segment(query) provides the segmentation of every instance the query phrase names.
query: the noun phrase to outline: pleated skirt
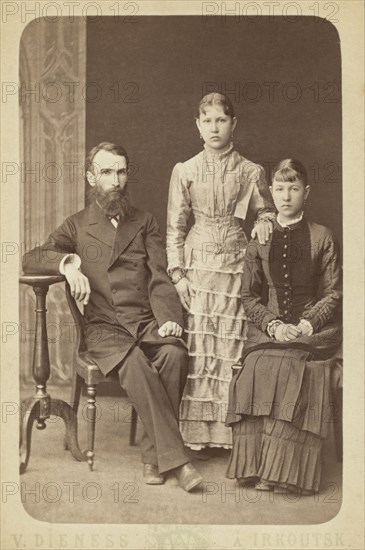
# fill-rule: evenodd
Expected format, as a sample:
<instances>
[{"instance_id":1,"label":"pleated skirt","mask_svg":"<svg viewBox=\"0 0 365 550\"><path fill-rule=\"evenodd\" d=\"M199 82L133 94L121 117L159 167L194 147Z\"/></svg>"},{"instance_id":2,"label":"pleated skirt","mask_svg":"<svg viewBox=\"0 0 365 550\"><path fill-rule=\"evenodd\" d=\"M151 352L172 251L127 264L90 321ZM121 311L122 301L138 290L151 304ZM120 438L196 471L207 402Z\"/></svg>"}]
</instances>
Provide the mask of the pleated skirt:
<instances>
[{"instance_id":1,"label":"pleated skirt","mask_svg":"<svg viewBox=\"0 0 365 550\"><path fill-rule=\"evenodd\" d=\"M227 470L227 478L237 478L241 481L253 478L272 483L288 485L310 491L319 490L321 471L321 453L323 441L319 436L298 428L291 423L266 417L244 418L233 426L233 446Z\"/></svg>"},{"instance_id":2,"label":"pleated skirt","mask_svg":"<svg viewBox=\"0 0 365 550\"><path fill-rule=\"evenodd\" d=\"M329 359L313 361L308 351L270 349L254 351L247 356L241 371L237 371L232 380L230 388L230 398L227 422L232 427L233 445L227 469L227 477L243 480L254 477L271 483L290 485L306 490L318 490L321 476L321 452L323 441L327 435L330 422L334 421L333 376L333 361Z\"/></svg>"}]
</instances>

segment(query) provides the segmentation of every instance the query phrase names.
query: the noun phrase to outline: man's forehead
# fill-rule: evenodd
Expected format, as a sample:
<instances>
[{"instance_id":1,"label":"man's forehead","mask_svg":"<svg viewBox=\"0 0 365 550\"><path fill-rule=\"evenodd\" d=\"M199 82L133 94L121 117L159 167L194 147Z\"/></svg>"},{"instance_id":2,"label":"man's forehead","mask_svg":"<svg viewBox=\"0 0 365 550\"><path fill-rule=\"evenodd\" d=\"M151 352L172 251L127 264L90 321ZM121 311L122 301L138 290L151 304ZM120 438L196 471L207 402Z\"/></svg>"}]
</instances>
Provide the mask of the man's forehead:
<instances>
[{"instance_id":1,"label":"man's forehead","mask_svg":"<svg viewBox=\"0 0 365 550\"><path fill-rule=\"evenodd\" d=\"M99 169L112 168L117 169L126 167L126 158L122 156L114 154L110 151L100 150L96 154L93 160L93 164Z\"/></svg>"}]
</instances>

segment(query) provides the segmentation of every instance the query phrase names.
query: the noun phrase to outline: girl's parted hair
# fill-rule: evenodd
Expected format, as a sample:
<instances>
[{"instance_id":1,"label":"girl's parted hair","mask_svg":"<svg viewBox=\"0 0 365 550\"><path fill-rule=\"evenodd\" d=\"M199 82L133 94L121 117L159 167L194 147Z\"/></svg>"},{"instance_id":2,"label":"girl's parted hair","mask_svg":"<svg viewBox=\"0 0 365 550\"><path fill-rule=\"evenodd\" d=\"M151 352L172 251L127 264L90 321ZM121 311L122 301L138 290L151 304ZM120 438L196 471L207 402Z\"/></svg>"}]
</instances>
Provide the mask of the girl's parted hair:
<instances>
[{"instance_id":1,"label":"girl's parted hair","mask_svg":"<svg viewBox=\"0 0 365 550\"><path fill-rule=\"evenodd\" d=\"M301 181L305 187L307 184L307 172L305 166L299 161L295 159L285 159L278 163L274 168L272 172L272 181L288 182L292 182Z\"/></svg>"},{"instance_id":2,"label":"girl's parted hair","mask_svg":"<svg viewBox=\"0 0 365 550\"><path fill-rule=\"evenodd\" d=\"M198 107L198 113L196 118L199 118L200 114L206 114L206 109L211 106L218 105L222 107L225 114L233 118L235 115L233 106L229 98L223 94L214 92L215 93L210 93L204 96L201 100Z\"/></svg>"}]
</instances>

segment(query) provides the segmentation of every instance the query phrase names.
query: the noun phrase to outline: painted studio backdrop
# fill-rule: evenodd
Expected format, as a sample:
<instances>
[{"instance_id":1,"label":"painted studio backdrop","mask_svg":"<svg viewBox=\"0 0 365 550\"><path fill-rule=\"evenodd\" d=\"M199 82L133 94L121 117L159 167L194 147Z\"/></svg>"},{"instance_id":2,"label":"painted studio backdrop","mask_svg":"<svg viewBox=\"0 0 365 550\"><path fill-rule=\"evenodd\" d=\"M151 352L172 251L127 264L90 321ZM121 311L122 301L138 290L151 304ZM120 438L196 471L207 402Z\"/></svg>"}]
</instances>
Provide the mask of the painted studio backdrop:
<instances>
[{"instance_id":1,"label":"painted studio backdrop","mask_svg":"<svg viewBox=\"0 0 365 550\"><path fill-rule=\"evenodd\" d=\"M341 64L339 39L336 29L327 21L310 17L286 18L156 17L127 18L102 17L87 21L83 18L33 21L23 33L20 49L21 160L23 164L21 192L21 238L24 248L28 249L43 241L64 218L82 208L87 200L83 164L85 151L101 141L114 141L126 146L131 162L130 191L135 203L155 214L164 236L169 178L174 165L189 158L200 151L201 143L194 119L199 101L204 94L213 91L225 92L233 103L238 121L234 142L240 153L265 167L268 176L274 163L288 157L299 158L307 166L312 190L307 205L307 212L313 220L330 227L341 241L342 233ZM63 283L51 287L48 297L48 328L50 359L52 365L50 383L70 383L72 368L73 323L64 297ZM22 384L32 383L31 373L35 299L32 289L21 287L20 292L20 320L23 324L20 347L20 374Z\"/></svg>"}]
</instances>

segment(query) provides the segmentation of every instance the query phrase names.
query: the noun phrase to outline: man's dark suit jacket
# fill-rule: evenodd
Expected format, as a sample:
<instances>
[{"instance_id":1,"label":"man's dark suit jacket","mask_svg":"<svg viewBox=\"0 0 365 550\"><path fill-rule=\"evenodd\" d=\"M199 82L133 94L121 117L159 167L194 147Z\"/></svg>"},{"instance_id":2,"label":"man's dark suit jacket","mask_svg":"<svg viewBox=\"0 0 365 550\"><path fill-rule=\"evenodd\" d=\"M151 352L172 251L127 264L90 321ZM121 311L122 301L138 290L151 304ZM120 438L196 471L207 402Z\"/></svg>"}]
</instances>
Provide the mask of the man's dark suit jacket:
<instances>
[{"instance_id":1,"label":"man's dark suit jacket","mask_svg":"<svg viewBox=\"0 0 365 550\"><path fill-rule=\"evenodd\" d=\"M177 293L166 272L166 261L165 252L156 219L149 213L136 209L127 221L119 222L117 230L97 204L92 204L69 218L51 234L44 245L29 252L23 257L23 269L27 273L59 274L59 265L62 258L69 253L77 253L81 259L81 271L89 280L91 291L90 300L84 311L88 350L91 356L97 363L105 375L124 359L128 352L142 334L146 334L149 342L160 344L182 344L182 340L172 337L161 338L156 331L167 321L174 321L183 327L183 314Z\"/></svg>"}]
</instances>

